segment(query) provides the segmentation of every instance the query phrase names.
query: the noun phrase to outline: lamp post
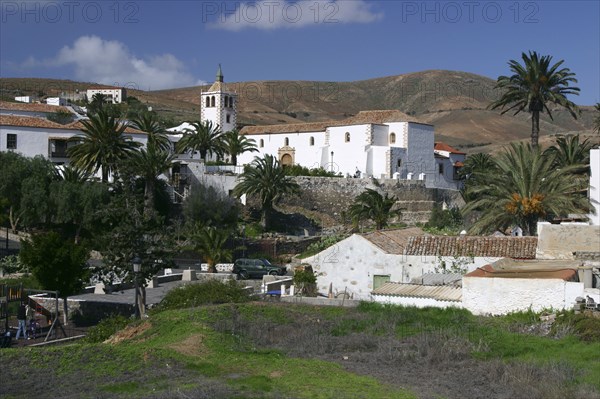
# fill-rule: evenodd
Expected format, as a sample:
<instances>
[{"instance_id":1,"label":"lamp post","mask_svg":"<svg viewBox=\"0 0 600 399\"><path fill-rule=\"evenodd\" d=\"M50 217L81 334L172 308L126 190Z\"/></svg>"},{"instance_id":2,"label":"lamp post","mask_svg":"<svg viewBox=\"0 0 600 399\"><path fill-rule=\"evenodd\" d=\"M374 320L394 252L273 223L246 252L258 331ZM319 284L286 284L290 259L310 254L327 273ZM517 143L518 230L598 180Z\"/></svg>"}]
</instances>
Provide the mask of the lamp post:
<instances>
[{"instance_id":1,"label":"lamp post","mask_svg":"<svg viewBox=\"0 0 600 399\"><path fill-rule=\"evenodd\" d=\"M132 260L133 269L134 275L134 282L135 308L134 310L136 319L140 318L139 297L139 274L141 271L141 259L136 255Z\"/></svg>"}]
</instances>

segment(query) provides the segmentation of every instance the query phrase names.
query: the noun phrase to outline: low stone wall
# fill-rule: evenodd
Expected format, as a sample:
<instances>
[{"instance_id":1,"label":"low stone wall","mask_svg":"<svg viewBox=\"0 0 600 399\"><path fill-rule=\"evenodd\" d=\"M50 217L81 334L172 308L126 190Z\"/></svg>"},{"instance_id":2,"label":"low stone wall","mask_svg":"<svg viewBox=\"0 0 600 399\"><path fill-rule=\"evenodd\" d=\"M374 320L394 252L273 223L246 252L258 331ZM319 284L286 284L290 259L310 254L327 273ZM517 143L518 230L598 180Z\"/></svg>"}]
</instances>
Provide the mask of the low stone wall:
<instances>
[{"instance_id":1,"label":"low stone wall","mask_svg":"<svg viewBox=\"0 0 600 399\"><path fill-rule=\"evenodd\" d=\"M343 299L332 299L320 297L312 297L286 296L281 298L281 302L319 306L357 307L361 301L357 300Z\"/></svg>"}]
</instances>

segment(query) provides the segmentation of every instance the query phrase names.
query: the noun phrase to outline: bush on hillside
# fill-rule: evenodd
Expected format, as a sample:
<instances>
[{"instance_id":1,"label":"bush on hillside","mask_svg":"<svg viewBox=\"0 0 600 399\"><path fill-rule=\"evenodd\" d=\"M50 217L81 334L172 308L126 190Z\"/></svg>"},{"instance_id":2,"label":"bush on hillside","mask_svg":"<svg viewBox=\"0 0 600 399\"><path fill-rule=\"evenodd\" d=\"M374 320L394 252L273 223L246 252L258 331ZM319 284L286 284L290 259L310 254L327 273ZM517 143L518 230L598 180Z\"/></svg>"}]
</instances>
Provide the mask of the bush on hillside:
<instances>
[{"instance_id":1,"label":"bush on hillside","mask_svg":"<svg viewBox=\"0 0 600 399\"><path fill-rule=\"evenodd\" d=\"M170 291L163 299L159 305L158 310L187 308L211 304L236 303L249 302L252 298L252 293L246 290L234 280L230 280L226 283L216 280L210 280L197 284L189 284Z\"/></svg>"},{"instance_id":2,"label":"bush on hillside","mask_svg":"<svg viewBox=\"0 0 600 399\"><path fill-rule=\"evenodd\" d=\"M97 325L93 327L87 332L85 340L89 343L98 343L103 342L109 338L118 331L124 328L131 321L123 316L119 315L114 315L100 321Z\"/></svg>"}]
</instances>

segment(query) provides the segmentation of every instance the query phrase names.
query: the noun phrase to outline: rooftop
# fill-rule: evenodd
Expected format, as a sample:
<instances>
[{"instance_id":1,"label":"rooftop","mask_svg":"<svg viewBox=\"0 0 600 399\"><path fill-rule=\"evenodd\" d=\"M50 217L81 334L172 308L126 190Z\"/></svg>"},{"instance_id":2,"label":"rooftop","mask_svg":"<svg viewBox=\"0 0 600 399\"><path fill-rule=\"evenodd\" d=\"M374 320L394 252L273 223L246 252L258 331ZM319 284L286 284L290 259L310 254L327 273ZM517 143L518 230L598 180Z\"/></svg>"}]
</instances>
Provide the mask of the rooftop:
<instances>
[{"instance_id":1,"label":"rooftop","mask_svg":"<svg viewBox=\"0 0 600 399\"><path fill-rule=\"evenodd\" d=\"M392 254L400 255L404 254L410 238L416 236L422 236L426 233L419 228L408 228L406 229L382 230L361 234L361 236L387 253Z\"/></svg>"},{"instance_id":2,"label":"rooftop","mask_svg":"<svg viewBox=\"0 0 600 399\"><path fill-rule=\"evenodd\" d=\"M416 236L409 238L406 250L404 255L431 256L463 256L486 257L507 257L521 259L535 259L537 243L537 237L498 237L490 236L486 237L472 236Z\"/></svg>"},{"instance_id":3,"label":"rooftop","mask_svg":"<svg viewBox=\"0 0 600 399\"><path fill-rule=\"evenodd\" d=\"M449 145L442 142L435 142L434 149L435 152L435 150L439 151L443 151L456 154L465 155L467 154L454 148Z\"/></svg>"},{"instance_id":4,"label":"rooftop","mask_svg":"<svg viewBox=\"0 0 600 399\"><path fill-rule=\"evenodd\" d=\"M8 115L4 115L0 114L0 126L8 126L27 127L43 129L56 129L71 130L81 132L84 127L81 121L76 121L66 125L62 125L43 118ZM125 131L126 133L135 134L147 134L144 132L128 126Z\"/></svg>"},{"instance_id":5,"label":"rooftop","mask_svg":"<svg viewBox=\"0 0 600 399\"><path fill-rule=\"evenodd\" d=\"M257 126L246 126L241 130L241 134L247 135L266 134L272 134L310 132L320 132L324 131L329 127L369 124L381 124L393 122L406 122L430 125L421 121L417 118L410 116L398 110L372 110L370 111L360 111L357 115L338 121L330 121L306 123L288 124ZM210 90L213 91L214 84Z\"/></svg>"},{"instance_id":6,"label":"rooftop","mask_svg":"<svg viewBox=\"0 0 600 399\"><path fill-rule=\"evenodd\" d=\"M46 104L36 103L28 103L16 102L0 101L0 109L5 110L36 112L52 113L60 111L63 112L70 112L68 109L62 106L55 106Z\"/></svg>"},{"instance_id":7,"label":"rooftop","mask_svg":"<svg viewBox=\"0 0 600 399\"><path fill-rule=\"evenodd\" d=\"M438 300L460 302L462 299L462 288L453 286L435 286L397 283L393 282L387 282L373 291L372 295L396 296L405 297L430 298Z\"/></svg>"},{"instance_id":8,"label":"rooftop","mask_svg":"<svg viewBox=\"0 0 600 399\"><path fill-rule=\"evenodd\" d=\"M511 278L544 279L559 279L567 281L573 281L577 275L577 270L574 268L526 268L504 269L497 269L490 265L487 265L482 268L479 268L465 275L465 277L476 277L499 278Z\"/></svg>"}]
</instances>

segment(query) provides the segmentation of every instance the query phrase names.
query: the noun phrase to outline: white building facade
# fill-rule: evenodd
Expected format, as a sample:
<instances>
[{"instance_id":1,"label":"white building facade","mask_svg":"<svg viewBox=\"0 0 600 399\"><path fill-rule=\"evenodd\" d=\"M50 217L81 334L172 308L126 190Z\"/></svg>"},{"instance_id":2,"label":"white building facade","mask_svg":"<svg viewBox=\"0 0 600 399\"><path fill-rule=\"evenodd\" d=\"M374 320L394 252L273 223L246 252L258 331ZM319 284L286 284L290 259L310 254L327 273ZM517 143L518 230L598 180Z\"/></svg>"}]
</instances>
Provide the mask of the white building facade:
<instances>
[{"instance_id":1,"label":"white building facade","mask_svg":"<svg viewBox=\"0 0 600 399\"><path fill-rule=\"evenodd\" d=\"M219 64L216 80L209 90L201 93L201 112L200 119L203 123L209 121L218 126L223 133L234 130L237 125L237 114L236 110L237 104L237 94L233 92L229 92L225 89L223 73Z\"/></svg>"},{"instance_id":2,"label":"white building facade","mask_svg":"<svg viewBox=\"0 0 600 399\"><path fill-rule=\"evenodd\" d=\"M590 182L589 195L590 201L595 211L595 212L589 214L590 224L598 226L600 223L600 148L590 150L590 171L591 169Z\"/></svg>"},{"instance_id":3,"label":"white building facade","mask_svg":"<svg viewBox=\"0 0 600 399\"><path fill-rule=\"evenodd\" d=\"M121 87L95 87L87 90L87 97L88 101L92 101L94 95L98 94L102 94L107 97L107 101L116 104L121 103L127 99L126 89Z\"/></svg>"}]
</instances>

